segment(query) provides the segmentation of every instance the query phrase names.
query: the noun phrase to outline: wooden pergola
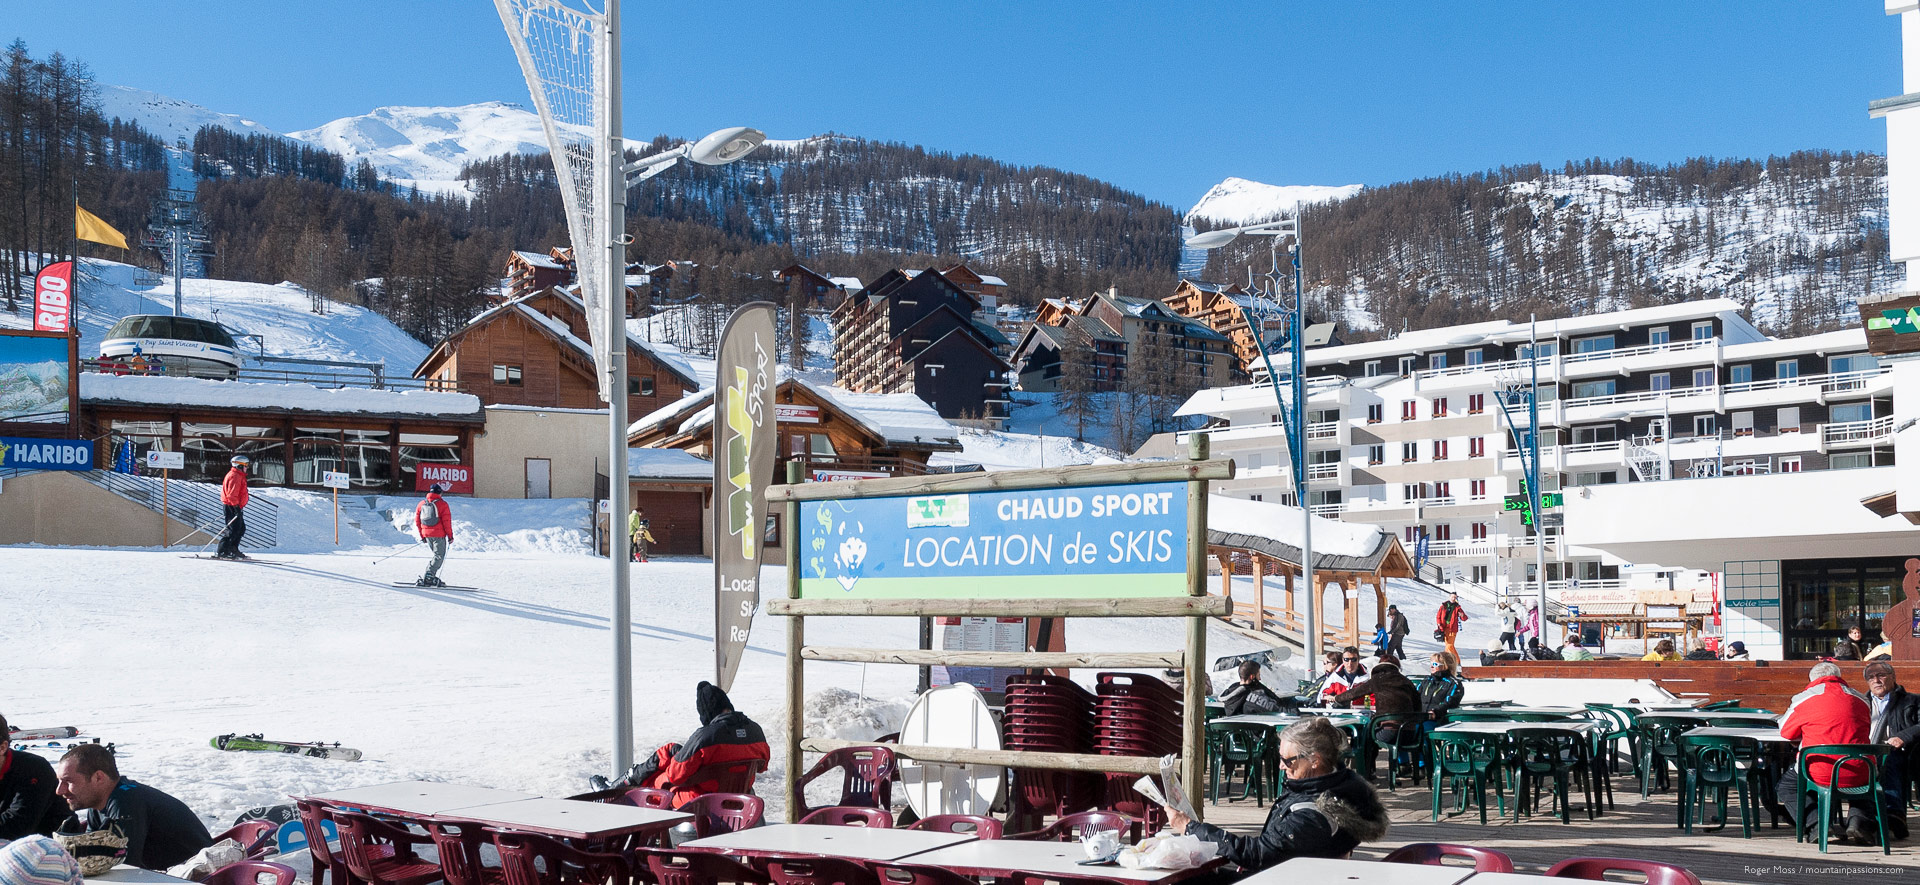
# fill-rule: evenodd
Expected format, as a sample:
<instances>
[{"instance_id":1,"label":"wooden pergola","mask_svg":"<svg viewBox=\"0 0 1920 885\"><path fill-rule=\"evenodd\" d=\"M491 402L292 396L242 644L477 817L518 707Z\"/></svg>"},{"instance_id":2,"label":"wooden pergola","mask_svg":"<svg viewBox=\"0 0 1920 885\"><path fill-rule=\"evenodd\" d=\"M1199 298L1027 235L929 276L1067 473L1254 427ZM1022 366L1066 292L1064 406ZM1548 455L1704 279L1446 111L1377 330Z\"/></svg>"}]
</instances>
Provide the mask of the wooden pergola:
<instances>
[{"instance_id":1,"label":"wooden pergola","mask_svg":"<svg viewBox=\"0 0 1920 885\"><path fill-rule=\"evenodd\" d=\"M1373 588L1376 628L1385 623L1386 578L1416 578L1415 567L1397 537L1382 530L1374 549L1366 557L1316 553L1312 592L1306 604L1312 605L1325 642L1359 646L1362 642L1360 588L1365 583ZM1301 572L1299 547L1275 539L1209 529L1208 553L1221 563L1220 595L1231 596L1231 583L1237 560L1249 562L1254 580L1253 604L1244 610L1238 605L1231 619L1256 632L1266 632L1271 624L1304 636L1304 614L1295 610L1293 594ZM1265 577L1275 570L1285 581L1279 608L1268 607L1265 595ZM1324 615L1333 606L1344 611L1344 633L1328 628ZM1331 607L1324 603L1324 594L1336 586L1344 591Z\"/></svg>"}]
</instances>

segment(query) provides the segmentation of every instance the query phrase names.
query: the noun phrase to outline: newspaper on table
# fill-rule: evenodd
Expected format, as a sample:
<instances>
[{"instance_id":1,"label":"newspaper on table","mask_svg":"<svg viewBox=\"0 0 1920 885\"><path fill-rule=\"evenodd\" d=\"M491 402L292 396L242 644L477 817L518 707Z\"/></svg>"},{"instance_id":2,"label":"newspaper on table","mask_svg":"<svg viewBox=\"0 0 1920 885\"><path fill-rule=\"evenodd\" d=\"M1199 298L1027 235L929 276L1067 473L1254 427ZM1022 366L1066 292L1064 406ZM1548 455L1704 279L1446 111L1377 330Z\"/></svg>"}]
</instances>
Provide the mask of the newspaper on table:
<instances>
[{"instance_id":1,"label":"newspaper on table","mask_svg":"<svg viewBox=\"0 0 1920 885\"><path fill-rule=\"evenodd\" d=\"M1134 783L1134 789L1161 806L1180 812L1191 820L1199 818L1184 791L1178 772L1178 757L1173 755L1161 757L1159 762L1161 782L1166 786L1164 790L1149 776L1144 776Z\"/></svg>"}]
</instances>

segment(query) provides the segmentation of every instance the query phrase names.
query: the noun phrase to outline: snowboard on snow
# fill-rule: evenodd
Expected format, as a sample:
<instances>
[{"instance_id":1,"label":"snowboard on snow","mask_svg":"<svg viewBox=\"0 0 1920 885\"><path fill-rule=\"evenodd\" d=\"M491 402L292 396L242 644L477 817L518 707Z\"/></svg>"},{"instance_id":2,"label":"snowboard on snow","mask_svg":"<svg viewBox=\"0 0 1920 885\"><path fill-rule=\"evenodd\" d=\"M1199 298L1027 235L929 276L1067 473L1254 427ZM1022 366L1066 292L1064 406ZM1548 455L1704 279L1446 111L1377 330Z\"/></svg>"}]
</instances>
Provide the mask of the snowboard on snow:
<instances>
[{"instance_id":1,"label":"snowboard on snow","mask_svg":"<svg viewBox=\"0 0 1920 885\"><path fill-rule=\"evenodd\" d=\"M229 734L213 738L209 743L218 750L238 752L277 752L344 761L359 761L362 755L360 750L341 747L338 743L330 744L315 742L292 742L266 739L260 734L245 735Z\"/></svg>"},{"instance_id":2,"label":"snowboard on snow","mask_svg":"<svg viewBox=\"0 0 1920 885\"><path fill-rule=\"evenodd\" d=\"M298 809L290 803L281 805L261 806L252 808L239 814L233 822L233 826L256 820L264 820L281 825L298 821Z\"/></svg>"},{"instance_id":3,"label":"snowboard on snow","mask_svg":"<svg viewBox=\"0 0 1920 885\"><path fill-rule=\"evenodd\" d=\"M421 586L414 582L393 582L393 586L417 589L442 590L473 591L478 591L480 588L468 586L454 585L444 585L432 587L427 587Z\"/></svg>"},{"instance_id":4,"label":"snowboard on snow","mask_svg":"<svg viewBox=\"0 0 1920 885\"><path fill-rule=\"evenodd\" d=\"M80 732L78 728L70 726L60 727L25 729L9 726L7 737L8 741L26 741L64 739L77 736Z\"/></svg>"}]
</instances>

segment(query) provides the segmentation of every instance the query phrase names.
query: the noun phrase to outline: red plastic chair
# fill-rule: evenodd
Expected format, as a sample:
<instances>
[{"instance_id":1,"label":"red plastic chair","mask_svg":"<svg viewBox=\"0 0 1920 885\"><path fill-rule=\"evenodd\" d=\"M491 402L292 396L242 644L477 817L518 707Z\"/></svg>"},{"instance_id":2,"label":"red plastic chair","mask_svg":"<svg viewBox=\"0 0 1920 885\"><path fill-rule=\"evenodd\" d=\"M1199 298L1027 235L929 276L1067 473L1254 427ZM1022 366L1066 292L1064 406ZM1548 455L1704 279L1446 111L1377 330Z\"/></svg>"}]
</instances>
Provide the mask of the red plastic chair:
<instances>
[{"instance_id":1,"label":"red plastic chair","mask_svg":"<svg viewBox=\"0 0 1920 885\"><path fill-rule=\"evenodd\" d=\"M276 836L280 825L266 820L253 820L238 824L214 837L215 843L232 838L241 845L245 857L249 860L255 860L272 853L277 846Z\"/></svg>"},{"instance_id":2,"label":"red plastic chair","mask_svg":"<svg viewBox=\"0 0 1920 885\"><path fill-rule=\"evenodd\" d=\"M641 848L630 851L636 862L647 867L653 885L716 885L720 883L740 883L744 885L769 885L770 881L766 875L738 861L720 854Z\"/></svg>"},{"instance_id":3,"label":"red plastic chair","mask_svg":"<svg viewBox=\"0 0 1920 885\"><path fill-rule=\"evenodd\" d=\"M880 885L876 874L858 861L831 857L799 857L774 855L763 858L770 877L776 885Z\"/></svg>"},{"instance_id":4,"label":"red plastic chair","mask_svg":"<svg viewBox=\"0 0 1920 885\"><path fill-rule=\"evenodd\" d=\"M214 871L202 885L295 885L297 871L287 865L259 860L241 860ZM270 823L264 821L248 823ZM264 878L271 875L270 881Z\"/></svg>"},{"instance_id":5,"label":"red plastic chair","mask_svg":"<svg viewBox=\"0 0 1920 885\"><path fill-rule=\"evenodd\" d=\"M835 769L842 770L843 778L840 799L833 805L884 808L890 807L891 787L897 768L893 752L886 747L868 746L836 749L827 753L795 784L791 801L800 816L805 817L812 809L805 801L805 787L812 781Z\"/></svg>"},{"instance_id":6,"label":"red plastic chair","mask_svg":"<svg viewBox=\"0 0 1920 885\"><path fill-rule=\"evenodd\" d=\"M764 760L747 760L706 766L692 773L683 787L677 788L675 792L691 790L697 793L727 793L753 795L756 775L766 770L767 764Z\"/></svg>"},{"instance_id":7,"label":"red plastic chair","mask_svg":"<svg viewBox=\"0 0 1920 885\"><path fill-rule=\"evenodd\" d=\"M1391 852L1383 858L1382 862L1425 865L1446 865L1445 858L1457 858L1469 860L1476 872L1507 873L1515 872L1510 856L1498 851L1451 843L1410 843Z\"/></svg>"},{"instance_id":8,"label":"red plastic chair","mask_svg":"<svg viewBox=\"0 0 1920 885\"><path fill-rule=\"evenodd\" d=\"M643 787L630 787L619 795L607 800L610 804L622 804L645 808L673 809L673 791Z\"/></svg>"},{"instance_id":9,"label":"red plastic chair","mask_svg":"<svg viewBox=\"0 0 1920 885\"><path fill-rule=\"evenodd\" d=\"M894 825L891 812L883 808L831 806L814 810L801 819L798 823L839 826L861 826L881 828L890 828Z\"/></svg>"},{"instance_id":10,"label":"red plastic chair","mask_svg":"<svg viewBox=\"0 0 1920 885\"><path fill-rule=\"evenodd\" d=\"M980 885L976 880L944 868L914 864L873 862L869 864L879 881L879 885Z\"/></svg>"},{"instance_id":11,"label":"red plastic chair","mask_svg":"<svg viewBox=\"0 0 1920 885\"><path fill-rule=\"evenodd\" d=\"M699 797L683 806L679 810L694 815L693 823L698 838L703 838L758 826L763 822L764 802L756 796L724 793L711 793Z\"/></svg>"},{"instance_id":12,"label":"red plastic chair","mask_svg":"<svg viewBox=\"0 0 1920 885\"><path fill-rule=\"evenodd\" d=\"M401 827L377 820L364 814L334 808L328 812L338 828L341 844L338 856L355 879L368 885L423 885L443 878L440 865L417 856L412 850L414 846L432 843L432 839L418 836Z\"/></svg>"},{"instance_id":13,"label":"red plastic chair","mask_svg":"<svg viewBox=\"0 0 1920 885\"><path fill-rule=\"evenodd\" d=\"M975 835L979 839L998 839L1002 837L1003 829L1001 822L991 817L963 814L943 814L923 818L908 826L906 829Z\"/></svg>"},{"instance_id":14,"label":"red plastic chair","mask_svg":"<svg viewBox=\"0 0 1920 885\"><path fill-rule=\"evenodd\" d=\"M1097 830L1114 830L1128 834L1128 843L1138 843L1141 827L1140 821L1123 814L1106 811L1086 811L1061 817L1052 824L1040 830L1009 835L1005 838L1044 841L1079 841L1082 827L1090 825Z\"/></svg>"},{"instance_id":15,"label":"red plastic chair","mask_svg":"<svg viewBox=\"0 0 1920 885\"><path fill-rule=\"evenodd\" d=\"M492 842L492 834L480 823L464 821L436 820L425 824L433 841L447 885L503 885L506 873L499 867L485 865L479 848Z\"/></svg>"},{"instance_id":16,"label":"red plastic chair","mask_svg":"<svg viewBox=\"0 0 1920 885\"><path fill-rule=\"evenodd\" d=\"M312 885L324 885L324 878L327 873L332 872L334 885L357 885L357 880L341 859L333 854L321 823L331 818L331 806L319 800L299 799L294 802L307 840L307 847L312 863ZM391 857L394 853L390 846L370 849L376 857Z\"/></svg>"},{"instance_id":17,"label":"red plastic chair","mask_svg":"<svg viewBox=\"0 0 1920 885\"><path fill-rule=\"evenodd\" d=\"M1593 857L1576 857L1561 861L1546 872L1548 877L1604 881L1608 872L1631 872L1646 875L1645 885L1703 885L1699 878L1684 868L1669 864L1632 859Z\"/></svg>"},{"instance_id":18,"label":"red plastic chair","mask_svg":"<svg viewBox=\"0 0 1920 885\"><path fill-rule=\"evenodd\" d=\"M627 856L623 854L586 851L572 847L552 838L536 834L519 832L495 832L494 842L500 855L505 885L633 885L635 878Z\"/></svg>"}]
</instances>

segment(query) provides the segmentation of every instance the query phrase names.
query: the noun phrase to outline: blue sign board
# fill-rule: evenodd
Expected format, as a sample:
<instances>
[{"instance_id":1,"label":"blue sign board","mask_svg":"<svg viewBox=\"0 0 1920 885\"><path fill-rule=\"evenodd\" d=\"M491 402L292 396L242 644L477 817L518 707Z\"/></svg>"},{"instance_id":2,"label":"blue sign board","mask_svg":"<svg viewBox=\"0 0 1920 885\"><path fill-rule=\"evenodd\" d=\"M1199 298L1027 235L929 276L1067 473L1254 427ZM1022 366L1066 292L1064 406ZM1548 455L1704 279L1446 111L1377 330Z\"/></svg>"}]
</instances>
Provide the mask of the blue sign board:
<instances>
[{"instance_id":1,"label":"blue sign board","mask_svg":"<svg viewBox=\"0 0 1920 885\"><path fill-rule=\"evenodd\" d=\"M801 502L800 522L801 598L957 598L1182 596L1187 594L1187 483L1171 482Z\"/></svg>"},{"instance_id":2,"label":"blue sign board","mask_svg":"<svg viewBox=\"0 0 1920 885\"><path fill-rule=\"evenodd\" d=\"M87 440L46 439L0 437L0 469L86 471L94 468L94 442Z\"/></svg>"}]
</instances>

